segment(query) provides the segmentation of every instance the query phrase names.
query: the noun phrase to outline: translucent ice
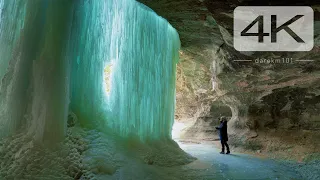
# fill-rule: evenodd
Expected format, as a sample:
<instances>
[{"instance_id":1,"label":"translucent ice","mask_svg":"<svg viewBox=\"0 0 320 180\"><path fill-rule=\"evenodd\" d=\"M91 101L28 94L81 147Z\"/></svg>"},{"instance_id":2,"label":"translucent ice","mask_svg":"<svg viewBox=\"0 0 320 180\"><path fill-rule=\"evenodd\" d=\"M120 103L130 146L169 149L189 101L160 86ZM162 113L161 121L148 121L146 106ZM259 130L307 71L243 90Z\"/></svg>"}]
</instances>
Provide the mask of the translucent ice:
<instances>
[{"instance_id":1,"label":"translucent ice","mask_svg":"<svg viewBox=\"0 0 320 180\"><path fill-rule=\"evenodd\" d=\"M77 116L82 126L110 130L125 137L136 135L142 140L166 138L171 138L171 130L174 116L175 82L175 73L180 43L178 34L165 19L158 16L150 9L133 0L80 0L76 1L56 0L0 0L0 77L1 81L0 98L0 138L13 134L18 131L27 130L28 134L40 141L60 140L64 137L67 125L67 117L68 111L73 111ZM106 85L104 71L109 66L108 83Z\"/></svg>"},{"instance_id":2,"label":"translucent ice","mask_svg":"<svg viewBox=\"0 0 320 180\"><path fill-rule=\"evenodd\" d=\"M134 1L126 0L116 1L89 1L77 7L75 16L78 21L72 32L73 36L73 49L72 81L73 81L71 102L73 111L82 117L82 122L86 124L96 120L102 120L110 127L125 136L135 134L142 138L153 138L170 137L171 128L174 116L175 82L175 71L180 43L177 32L162 18L146 7ZM108 64L110 69L110 91L107 96L103 81L103 71Z\"/></svg>"},{"instance_id":3,"label":"translucent ice","mask_svg":"<svg viewBox=\"0 0 320 180\"><path fill-rule=\"evenodd\" d=\"M27 134L33 136L36 140L41 141L45 140L56 141L62 140L65 134L66 126L66 119L68 111L68 93L69 83L68 78L69 74L68 69L69 61L66 57L65 51L68 38L71 20L71 14L72 5L71 1L29 0L5 0L0 4L2 5L0 42L1 64L1 79L0 104L1 108L0 117L0 137L8 136L23 129L27 130Z\"/></svg>"}]
</instances>

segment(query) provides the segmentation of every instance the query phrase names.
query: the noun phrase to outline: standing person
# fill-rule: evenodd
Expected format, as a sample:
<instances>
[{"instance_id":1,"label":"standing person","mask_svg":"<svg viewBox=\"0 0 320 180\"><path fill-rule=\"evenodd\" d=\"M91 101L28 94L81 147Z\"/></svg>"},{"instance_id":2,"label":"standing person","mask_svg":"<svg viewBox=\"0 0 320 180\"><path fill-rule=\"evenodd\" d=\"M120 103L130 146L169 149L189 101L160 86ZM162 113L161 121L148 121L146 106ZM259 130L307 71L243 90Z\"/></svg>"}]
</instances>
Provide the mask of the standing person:
<instances>
[{"instance_id":1,"label":"standing person","mask_svg":"<svg viewBox=\"0 0 320 180\"><path fill-rule=\"evenodd\" d=\"M220 123L219 127L217 127L215 128L219 130L219 135L222 147L222 152L221 150L220 154L225 154L225 148L226 146L227 150L226 154L230 154L230 150L228 145L227 143L228 139L227 126L227 121L225 117L221 117L220 119Z\"/></svg>"}]
</instances>

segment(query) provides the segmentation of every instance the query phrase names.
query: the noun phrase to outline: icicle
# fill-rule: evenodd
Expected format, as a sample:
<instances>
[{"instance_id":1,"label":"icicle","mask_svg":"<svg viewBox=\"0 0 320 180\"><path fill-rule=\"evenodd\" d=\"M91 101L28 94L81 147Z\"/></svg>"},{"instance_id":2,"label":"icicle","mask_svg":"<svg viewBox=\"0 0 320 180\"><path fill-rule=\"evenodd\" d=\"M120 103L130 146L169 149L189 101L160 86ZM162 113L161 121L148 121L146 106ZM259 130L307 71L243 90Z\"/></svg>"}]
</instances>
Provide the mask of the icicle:
<instances>
[{"instance_id":1,"label":"icicle","mask_svg":"<svg viewBox=\"0 0 320 180\"><path fill-rule=\"evenodd\" d=\"M110 1L82 1L77 8L76 21L73 31L73 54L74 58L72 76L73 83L72 90L72 109L80 118L83 124L96 123L102 125L106 124L117 132L124 136L137 135L143 140L149 139L170 138L172 124L174 116L175 82L175 71L180 43L177 32L170 26L166 20L158 16L151 10L143 5L132 0L122 0ZM106 96L103 71L112 64L108 77L112 87Z\"/></svg>"},{"instance_id":2,"label":"icicle","mask_svg":"<svg viewBox=\"0 0 320 180\"><path fill-rule=\"evenodd\" d=\"M0 115L0 137L8 136L25 127L29 135L34 136L37 141L48 141L49 143L63 139L65 133L68 108L68 89L69 85L68 76L68 61L65 57L65 50L69 32L68 28L70 21L70 17L71 1L23 0L17 0L13 1L3 1L4 10L1 23L1 47L9 46L3 50L8 50L8 53L2 50L0 54L5 56L1 61L1 69L6 73L2 79L0 101L1 110Z\"/></svg>"},{"instance_id":3,"label":"icicle","mask_svg":"<svg viewBox=\"0 0 320 180\"><path fill-rule=\"evenodd\" d=\"M125 137L136 135L142 140L165 138L171 138L170 134L174 116L175 82L175 71L180 43L177 32L170 26L166 20L156 15L153 11L133 0L110 0L100 1L82 0L74 1L58 0L54 1L48 0L0 0L1 17L0 26L0 77L1 81L0 98L0 138L13 134L19 130L25 130L38 141L52 141L61 140L65 134L70 91L71 109L77 116L83 126L96 128L111 129ZM108 93L106 89L104 69L110 65L108 78L109 88Z\"/></svg>"}]
</instances>

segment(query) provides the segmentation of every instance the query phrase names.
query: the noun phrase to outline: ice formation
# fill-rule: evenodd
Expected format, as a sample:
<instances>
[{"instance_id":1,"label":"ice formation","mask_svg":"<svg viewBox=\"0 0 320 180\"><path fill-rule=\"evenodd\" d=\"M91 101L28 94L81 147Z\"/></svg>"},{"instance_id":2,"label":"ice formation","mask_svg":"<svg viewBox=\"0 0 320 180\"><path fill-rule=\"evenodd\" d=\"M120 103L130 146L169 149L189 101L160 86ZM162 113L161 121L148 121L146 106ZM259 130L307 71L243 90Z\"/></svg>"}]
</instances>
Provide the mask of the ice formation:
<instances>
[{"instance_id":1,"label":"ice formation","mask_svg":"<svg viewBox=\"0 0 320 180\"><path fill-rule=\"evenodd\" d=\"M75 8L75 20L72 32L71 48L72 66L72 90L71 109L80 117L80 121L85 124L95 123L101 126L107 125L124 136L136 135L143 139L171 138L171 128L174 116L175 80L175 68L178 60L179 38L177 32L162 18L146 7L134 1L125 0L112 1L85 1ZM111 82L109 96L106 93L103 73L106 66L111 68L109 77Z\"/></svg>"},{"instance_id":2,"label":"ice formation","mask_svg":"<svg viewBox=\"0 0 320 180\"><path fill-rule=\"evenodd\" d=\"M142 140L170 138L174 115L175 83L175 71L180 43L177 33L166 20L156 15L152 10L133 0L109 0L99 1L81 0L77 1L25 0L0 0L0 77L1 81L0 98L0 138L7 137L16 133L25 131L38 142L62 141L66 133L68 112L72 111L77 117L82 126L110 130L124 137L135 135ZM112 69L109 75L111 85L110 92L106 92L104 77L104 68L111 64Z\"/></svg>"},{"instance_id":3,"label":"ice formation","mask_svg":"<svg viewBox=\"0 0 320 180\"><path fill-rule=\"evenodd\" d=\"M34 137L38 142L45 141L49 143L53 141L61 141L65 135L66 129L66 119L68 112L68 90L69 86L68 77L68 71L69 63L65 52L70 26L71 14L70 9L72 5L71 1L52 1L30 0L29 1L19 0L11 1L5 0L2 3L1 26L1 73L1 84L0 107L1 105L0 120L0 137L5 137L23 129L27 129L27 134Z\"/></svg>"},{"instance_id":4,"label":"ice formation","mask_svg":"<svg viewBox=\"0 0 320 180\"><path fill-rule=\"evenodd\" d=\"M160 154L153 152L163 151L180 157L171 156L170 164L185 162L185 154L170 140L174 115L175 95L175 73L180 43L178 34L166 20L156 15L153 11L134 0L54 0L0 0L0 140L0 179L72 179L81 177L85 179L92 173L100 171L95 162L95 156L111 151L117 152L116 145L112 146L84 145L89 141L94 144L96 138L86 139L86 132L105 133L103 142L107 142L111 139L123 140L127 139L135 144L148 141L141 152L143 157L148 151L147 163L162 164L167 162L166 153ZM108 156L104 156L104 163L116 164ZM75 136L74 127L84 134L80 136ZM85 161L92 162L93 168L84 166ZM107 67L107 82L104 72ZM118 152L125 153L123 149Z\"/></svg>"}]
</instances>

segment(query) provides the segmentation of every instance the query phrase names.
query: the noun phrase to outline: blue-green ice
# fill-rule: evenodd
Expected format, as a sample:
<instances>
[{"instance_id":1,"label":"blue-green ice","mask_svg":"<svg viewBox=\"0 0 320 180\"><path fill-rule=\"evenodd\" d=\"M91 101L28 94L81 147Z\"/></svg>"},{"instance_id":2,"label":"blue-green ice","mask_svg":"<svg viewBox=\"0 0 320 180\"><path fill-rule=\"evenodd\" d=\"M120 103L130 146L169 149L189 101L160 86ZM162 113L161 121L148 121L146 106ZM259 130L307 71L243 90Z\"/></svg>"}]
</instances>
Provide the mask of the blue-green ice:
<instances>
[{"instance_id":1,"label":"blue-green ice","mask_svg":"<svg viewBox=\"0 0 320 180\"><path fill-rule=\"evenodd\" d=\"M166 20L160 17L148 8L133 0L0 0L0 77L1 81L0 102L0 138L6 137L19 132L24 132L38 142L50 142L63 140L67 126L67 117L69 112L76 113L82 127L98 128L107 131L111 131L124 137L136 136L142 141L166 138L170 140L175 106L175 80L176 64L178 60L180 44L178 33Z\"/></svg>"}]
</instances>

